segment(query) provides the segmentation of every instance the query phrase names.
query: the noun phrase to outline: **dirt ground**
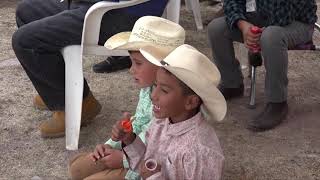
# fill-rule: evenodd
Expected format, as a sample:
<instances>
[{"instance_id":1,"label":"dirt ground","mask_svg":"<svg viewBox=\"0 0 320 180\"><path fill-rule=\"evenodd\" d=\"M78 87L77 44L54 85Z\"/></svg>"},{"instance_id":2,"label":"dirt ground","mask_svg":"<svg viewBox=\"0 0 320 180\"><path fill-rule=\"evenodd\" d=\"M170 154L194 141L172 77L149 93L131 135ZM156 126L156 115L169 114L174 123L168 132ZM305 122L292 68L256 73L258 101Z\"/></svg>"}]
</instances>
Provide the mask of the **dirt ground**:
<instances>
[{"instance_id":1,"label":"dirt ground","mask_svg":"<svg viewBox=\"0 0 320 180\"><path fill-rule=\"evenodd\" d=\"M94 74L91 69L92 64L99 61L103 57L86 57L84 70L92 91L103 107L102 111L90 126L81 129L79 151L72 152L65 149L65 138L51 139L42 139L38 130L40 122L50 117L51 113L34 109L32 105L32 98L37 94L25 73L15 59L11 46L11 36L16 28L14 16L15 8L18 0L1 0L0 5L0 134L0 179L67 179L67 162L71 155L79 152L90 151L99 143L103 143L109 137L111 125L120 117L122 111L134 111L137 100L138 90L133 83L127 70L109 74ZM264 68L258 69L257 96L258 108L254 110L247 109L248 97L249 79L245 79L246 92L244 97L228 102L228 113L223 123L213 123L221 143L226 160L223 175L223 180L320 180L320 84L319 80L320 66L319 52L309 51L289 51L289 93L288 97L289 109L289 114L286 120L278 127L273 130L261 133L252 133L245 128L249 119L264 107ZM187 43L191 44L210 57L211 53L208 45L206 28L201 31L196 31L192 13L187 11L183 5L181 19L181 24L187 31ZM208 7L208 1L204 1L200 4L204 23L210 21L218 10L220 5ZM237 48L237 56L243 61L245 53ZM320 45L319 34L315 34L315 42ZM243 69L244 73L247 73L247 69Z\"/></svg>"}]
</instances>

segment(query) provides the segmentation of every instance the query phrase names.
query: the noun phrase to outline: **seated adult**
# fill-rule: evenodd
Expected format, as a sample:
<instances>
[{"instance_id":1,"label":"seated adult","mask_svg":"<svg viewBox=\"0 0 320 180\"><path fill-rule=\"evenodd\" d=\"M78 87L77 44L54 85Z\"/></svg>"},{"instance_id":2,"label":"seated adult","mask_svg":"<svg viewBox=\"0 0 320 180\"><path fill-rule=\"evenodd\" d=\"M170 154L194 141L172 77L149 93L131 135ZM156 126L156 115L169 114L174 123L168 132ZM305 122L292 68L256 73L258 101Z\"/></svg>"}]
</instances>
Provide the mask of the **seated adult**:
<instances>
[{"instance_id":1,"label":"seated adult","mask_svg":"<svg viewBox=\"0 0 320 180\"><path fill-rule=\"evenodd\" d=\"M300 0L224 0L224 7L225 17L214 19L208 26L209 39L213 54L213 60L221 72L221 77L220 89L226 99L230 99L242 96L244 91L243 78L239 64L235 57L233 41L243 42L249 50L260 45L266 71L265 83L266 105L262 112L252 119L247 127L254 131L263 131L273 128L278 125L286 118L288 111L287 96L288 80L287 76L288 66L288 49L307 42L312 39L313 31L313 26L317 19L316 11L317 7L315 0L302 1ZM263 29L262 33L255 34L250 31L252 26L257 26Z\"/></svg>"},{"instance_id":2,"label":"seated adult","mask_svg":"<svg viewBox=\"0 0 320 180\"><path fill-rule=\"evenodd\" d=\"M60 2L60 0L24 0L18 4L16 12L16 19L18 30L13 34L12 41L13 49L22 66L39 94L34 99L34 106L41 109L48 109L53 112L52 118L41 123L40 130L42 137L55 137L64 136L65 132L65 66L63 57L61 54L61 49L69 45L81 44L81 40L84 18L87 11L94 3L102 0L74 0L69 9L67 3L69 1ZM100 32L99 44L103 45L106 40L113 35L119 32L130 31L138 18L142 16L149 15L160 16L165 8L168 0L151 0L142 4L126 8L108 11L103 17ZM101 110L101 106L92 94L86 81L84 81L84 86L81 125L89 123ZM118 0L109 0L112 1L120 1Z\"/></svg>"}]
</instances>

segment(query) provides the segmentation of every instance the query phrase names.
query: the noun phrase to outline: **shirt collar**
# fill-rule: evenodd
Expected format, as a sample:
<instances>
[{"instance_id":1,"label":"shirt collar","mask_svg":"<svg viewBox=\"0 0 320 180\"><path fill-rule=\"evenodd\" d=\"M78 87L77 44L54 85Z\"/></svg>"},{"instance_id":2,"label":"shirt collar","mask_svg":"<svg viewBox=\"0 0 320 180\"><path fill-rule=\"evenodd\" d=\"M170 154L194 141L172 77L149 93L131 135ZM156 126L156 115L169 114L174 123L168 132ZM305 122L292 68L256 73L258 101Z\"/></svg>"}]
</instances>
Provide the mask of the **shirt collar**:
<instances>
[{"instance_id":1,"label":"shirt collar","mask_svg":"<svg viewBox=\"0 0 320 180\"><path fill-rule=\"evenodd\" d=\"M164 129L166 130L166 134L169 136L178 136L183 134L195 128L203 119L201 113L202 112L198 112L195 116L191 117L191 118L181 122L175 123L174 124L170 123L169 119L167 117L165 121L165 125Z\"/></svg>"}]
</instances>

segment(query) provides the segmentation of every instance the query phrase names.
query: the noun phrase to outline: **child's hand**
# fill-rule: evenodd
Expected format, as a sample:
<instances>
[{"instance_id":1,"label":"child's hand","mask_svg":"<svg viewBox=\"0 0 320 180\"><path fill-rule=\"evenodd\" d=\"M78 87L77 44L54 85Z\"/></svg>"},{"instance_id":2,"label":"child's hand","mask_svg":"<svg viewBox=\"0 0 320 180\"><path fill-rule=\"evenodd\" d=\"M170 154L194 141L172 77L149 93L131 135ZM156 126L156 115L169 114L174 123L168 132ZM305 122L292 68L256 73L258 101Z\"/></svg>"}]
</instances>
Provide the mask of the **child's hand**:
<instances>
[{"instance_id":1,"label":"child's hand","mask_svg":"<svg viewBox=\"0 0 320 180\"><path fill-rule=\"evenodd\" d=\"M112 147L110 145L106 144L98 144L92 153L89 154L90 159L95 162L100 159L104 157L105 155L106 148L107 149L112 149Z\"/></svg>"},{"instance_id":2,"label":"child's hand","mask_svg":"<svg viewBox=\"0 0 320 180\"><path fill-rule=\"evenodd\" d=\"M121 120L117 121L115 125L113 126L111 138L114 141L121 141L125 144L127 145L132 143L133 142L135 138L135 134L132 131L132 126L130 131L126 130L122 123L125 119L127 122L130 118L130 114L128 113L124 113L124 118Z\"/></svg>"},{"instance_id":3,"label":"child's hand","mask_svg":"<svg viewBox=\"0 0 320 180\"><path fill-rule=\"evenodd\" d=\"M114 169L119 169L123 167L123 152L119 150L113 149L105 149L104 155L106 156L101 159L100 158L100 162L106 166L107 168Z\"/></svg>"},{"instance_id":4,"label":"child's hand","mask_svg":"<svg viewBox=\"0 0 320 180\"><path fill-rule=\"evenodd\" d=\"M261 34L263 32L253 33L251 30L252 27L254 27L254 25L244 20L239 20L237 24L239 28L242 33L243 39L243 41L245 45L248 49L253 49L258 48L259 44L260 44L260 40Z\"/></svg>"},{"instance_id":5,"label":"child's hand","mask_svg":"<svg viewBox=\"0 0 320 180\"><path fill-rule=\"evenodd\" d=\"M127 145L130 144L134 141L135 137L135 134L132 132L125 132L125 131L122 126L122 121L120 120L121 121L117 121L115 125L113 126L111 139L114 141L123 141L121 142Z\"/></svg>"},{"instance_id":6,"label":"child's hand","mask_svg":"<svg viewBox=\"0 0 320 180\"><path fill-rule=\"evenodd\" d=\"M142 179L146 179L156 173L161 171L161 166L157 163L153 164L151 163L151 168L146 166L150 166L150 165L147 165L149 164L145 162L147 161L142 161L139 166L140 173L140 177L141 175Z\"/></svg>"}]
</instances>

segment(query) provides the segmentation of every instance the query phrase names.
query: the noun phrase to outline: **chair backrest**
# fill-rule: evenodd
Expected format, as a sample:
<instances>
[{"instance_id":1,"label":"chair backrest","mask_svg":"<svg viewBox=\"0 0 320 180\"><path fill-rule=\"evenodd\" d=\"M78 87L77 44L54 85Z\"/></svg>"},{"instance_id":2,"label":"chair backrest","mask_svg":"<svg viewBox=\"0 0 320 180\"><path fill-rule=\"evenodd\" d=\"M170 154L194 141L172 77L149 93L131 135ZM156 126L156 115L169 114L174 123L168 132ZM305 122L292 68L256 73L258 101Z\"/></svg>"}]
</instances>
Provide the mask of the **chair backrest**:
<instances>
[{"instance_id":1,"label":"chair backrest","mask_svg":"<svg viewBox=\"0 0 320 180\"><path fill-rule=\"evenodd\" d=\"M130 1L111 2L105 1L101 1L96 3L92 6L89 9L86 14L83 28L82 37L82 48L81 52L84 54L89 55L109 55L109 51L105 51L107 50L102 46L98 45L99 35L101 23L102 18L105 13L110 10L115 9L123 8L136 5L142 3L149 1L150 0L132 0ZM123 56L127 51L114 50L112 53L116 56L118 55Z\"/></svg>"},{"instance_id":2,"label":"chair backrest","mask_svg":"<svg viewBox=\"0 0 320 180\"><path fill-rule=\"evenodd\" d=\"M82 37L82 42L86 42L86 44L92 44L96 45L98 43L99 37L100 27L102 18L105 13L106 12L113 9L117 9L136 5L145 2L150 1L148 0L132 0L130 1L121 1L117 3L118 2L111 2L103 1L95 3L92 7L90 7L87 13L86 13Z\"/></svg>"}]
</instances>

